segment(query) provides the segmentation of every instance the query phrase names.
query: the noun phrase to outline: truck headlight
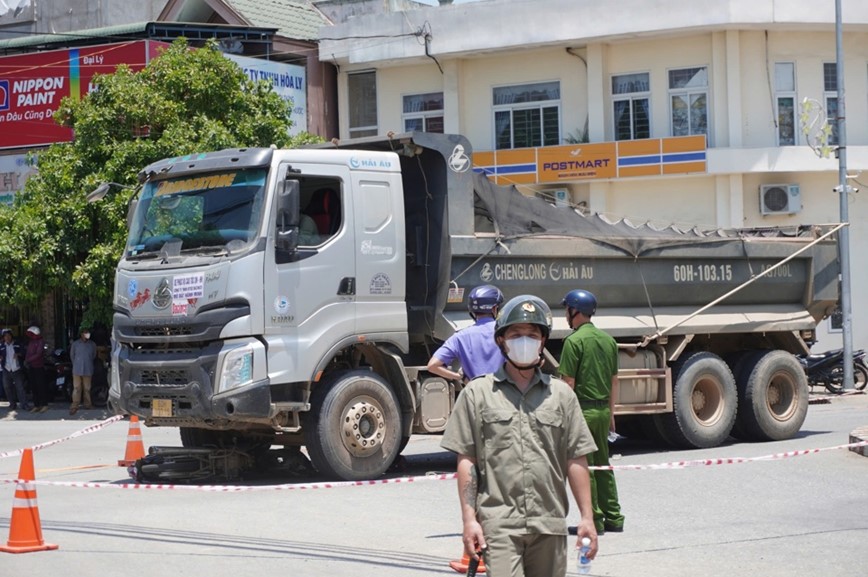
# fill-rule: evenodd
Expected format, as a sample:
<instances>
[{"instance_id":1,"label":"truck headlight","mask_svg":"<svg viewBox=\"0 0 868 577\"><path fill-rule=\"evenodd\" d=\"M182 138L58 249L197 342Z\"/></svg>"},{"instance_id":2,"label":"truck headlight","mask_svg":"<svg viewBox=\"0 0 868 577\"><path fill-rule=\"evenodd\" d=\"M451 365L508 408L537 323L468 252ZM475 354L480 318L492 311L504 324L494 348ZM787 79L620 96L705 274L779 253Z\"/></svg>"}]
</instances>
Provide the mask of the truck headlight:
<instances>
[{"instance_id":1,"label":"truck headlight","mask_svg":"<svg viewBox=\"0 0 868 577\"><path fill-rule=\"evenodd\" d=\"M254 353L252 349L248 347L242 347L227 354L224 360L219 384L222 391L242 386L253 382L253 359Z\"/></svg>"}]
</instances>

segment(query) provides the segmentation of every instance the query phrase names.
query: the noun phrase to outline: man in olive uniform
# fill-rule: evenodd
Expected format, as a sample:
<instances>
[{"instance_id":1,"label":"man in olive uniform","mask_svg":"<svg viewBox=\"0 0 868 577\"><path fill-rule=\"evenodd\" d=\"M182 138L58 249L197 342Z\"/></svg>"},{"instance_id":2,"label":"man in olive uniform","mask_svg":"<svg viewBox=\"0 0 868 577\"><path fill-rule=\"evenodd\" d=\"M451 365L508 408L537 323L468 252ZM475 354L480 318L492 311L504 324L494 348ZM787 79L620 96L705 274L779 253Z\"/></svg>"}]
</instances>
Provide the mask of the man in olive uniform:
<instances>
[{"instance_id":1,"label":"man in olive uniform","mask_svg":"<svg viewBox=\"0 0 868 577\"><path fill-rule=\"evenodd\" d=\"M551 330L551 311L543 301L525 294L507 302L496 317L494 339L507 360L497 372L476 378L463 389L448 422L441 446L458 454L457 472L465 552L469 557L478 558L477 551L485 550L485 563L491 577L562 577L566 574L567 542L566 516L569 506L566 481L581 512L577 546L583 536L591 539L590 559L597 553L597 536L594 526L590 492L590 476L585 456L596 449L575 396L565 383L539 371L543 348Z\"/></svg>"},{"instance_id":2,"label":"man in olive uniform","mask_svg":"<svg viewBox=\"0 0 868 577\"><path fill-rule=\"evenodd\" d=\"M609 467L608 432L615 432L614 405L618 392L618 349L614 339L593 325L591 318L596 311L597 301L592 293L582 290L573 290L568 293L563 300L569 325L574 331L564 342L559 368L563 380L573 388L581 406L582 412L597 446L597 451L588 456L589 466ZM605 531L622 532L624 525L624 518L619 504L614 472L610 470L593 470L591 477L591 487L595 526L599 534Z\"/></svg>"}]
</instances>

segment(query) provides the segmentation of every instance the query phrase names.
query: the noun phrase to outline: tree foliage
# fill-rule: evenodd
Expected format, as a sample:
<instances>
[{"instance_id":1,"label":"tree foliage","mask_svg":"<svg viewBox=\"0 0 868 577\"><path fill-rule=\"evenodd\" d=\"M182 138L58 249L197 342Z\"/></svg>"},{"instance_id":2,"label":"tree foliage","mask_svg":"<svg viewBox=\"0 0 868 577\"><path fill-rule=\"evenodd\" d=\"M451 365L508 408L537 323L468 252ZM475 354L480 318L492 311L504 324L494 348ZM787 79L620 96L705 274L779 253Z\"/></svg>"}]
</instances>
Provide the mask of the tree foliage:
<instances>
[{"instance_id":1,"label":"tree foliage","mask_svg":"<svg viewBox=\"0 0 868 577\"><path fill-rule=\"evenodd\" d=\"M0 225L6 233L0 240L0 296L6 304L35 305L51 291L60 288L84 305L84 323L99 321L110 326L115 266L122 253L126 237L126 212L140 170L148 164L163 158L225 148L263 146L291 147L319 139L309 134L288 136L290 107L266 82L253 83L235 63L223 57L213 44L191 51L184 39L179 39L138 73L122 65L113 74L95 77L95 90L83 99L64 97L54 119L74 129L74 142L54 144L38 154L38 173L30 177L11 208L0 209ZM102 202L88 204L85 196L102 182L118 183L130 188L115 187Z\"/></svg>"}]
</instances>

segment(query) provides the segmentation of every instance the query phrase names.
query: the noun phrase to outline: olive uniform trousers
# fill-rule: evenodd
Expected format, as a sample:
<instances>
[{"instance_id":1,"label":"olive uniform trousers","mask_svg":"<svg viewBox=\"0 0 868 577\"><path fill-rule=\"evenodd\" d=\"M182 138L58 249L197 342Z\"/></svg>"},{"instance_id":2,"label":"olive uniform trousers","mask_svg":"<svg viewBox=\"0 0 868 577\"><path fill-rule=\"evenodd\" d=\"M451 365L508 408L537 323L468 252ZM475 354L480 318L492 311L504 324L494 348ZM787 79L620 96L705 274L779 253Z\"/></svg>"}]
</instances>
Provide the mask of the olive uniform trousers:
<instances>
[{"instance_id":1,"label":"olive uniform trousers","mask_svg":"<svg viewBox=\"0 0 868 577\"><path fill-rule=\"evenodd\" d=\"M590 479L594 520L597 530L603 530L606 526L614 528L622 528L624 524L624 517L621 512L614 472L610 470L596 470L591 472ZM611 415L608 403L581 401L583 414L598 449L587 456L588 466L609 467L609 454L608 437Z\"/></svg>"}]
</instances>

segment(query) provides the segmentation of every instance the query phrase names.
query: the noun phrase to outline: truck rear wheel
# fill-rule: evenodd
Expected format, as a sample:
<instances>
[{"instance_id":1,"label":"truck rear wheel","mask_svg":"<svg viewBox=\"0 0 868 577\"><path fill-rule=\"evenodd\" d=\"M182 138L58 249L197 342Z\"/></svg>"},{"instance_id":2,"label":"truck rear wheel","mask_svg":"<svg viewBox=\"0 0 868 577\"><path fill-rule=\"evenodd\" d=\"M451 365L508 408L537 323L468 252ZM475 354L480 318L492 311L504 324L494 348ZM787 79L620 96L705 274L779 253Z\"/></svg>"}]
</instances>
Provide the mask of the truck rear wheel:
<instances>
[{"instance_id":1,"label":"truck rear wheel","mask_svg":"<svg viewBox=\"0 0 868 577\"><path fill-rule=\"evenodd\" d=\"M726 363L717 355L707 352L698 352L690 355L675 367L676 378L673 387L673 412L654 416L664 439L677 446L685 448L705 448L717 446L728 438L736 418L737 394L734 377Z\"/></svg>"},{"instance_id":2,"label":"truck rear wheel","mask_svg":"<svg viewBox=\"0 0 868 577\"><path fill-rule=\"evenodd\" d=\"M383 475L397 457L402 439L401 416L396 395L383 378L371 371L358 370L334 372L316 387L310 398L311 408L305 419L305 442L311 460L316 469L325 476L347 480L360 480L376 478Z\"/></svg>"},{"instance_id":3,"label":"truck rear wheel","mask_svg":"<svg viewBox=\"0 0 868 577\"><path fill-rule=\"evenodd\" d=\"M724 357L735 379L737 391L739 391L738 401L740 409L742 406L743 398L739 390L739 385L744 379L743 373L750 370L753 365L757 351L751 350L743 350L731 353ZM737 415L736 419L734 423L731 435L739 439L748 439L747 432L743 430L742 423Z\"/></svg>"},{"instance_id":4,"label":"truck rear wheel","mask_svg":"<svg viewBox=\"0 0 868 577\"><path fill-rule=\"evenodd\" d=\"M748 440L759 441L781 440L791 438L799 431L806 417L808 406L808 385L804 370L796 358L790 353L778 350L756 352L739 376L738 382L739 408L737 419L739 429Z\"/></svg>"}]
</instances>

